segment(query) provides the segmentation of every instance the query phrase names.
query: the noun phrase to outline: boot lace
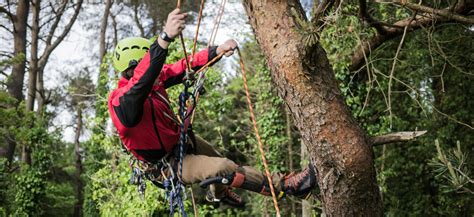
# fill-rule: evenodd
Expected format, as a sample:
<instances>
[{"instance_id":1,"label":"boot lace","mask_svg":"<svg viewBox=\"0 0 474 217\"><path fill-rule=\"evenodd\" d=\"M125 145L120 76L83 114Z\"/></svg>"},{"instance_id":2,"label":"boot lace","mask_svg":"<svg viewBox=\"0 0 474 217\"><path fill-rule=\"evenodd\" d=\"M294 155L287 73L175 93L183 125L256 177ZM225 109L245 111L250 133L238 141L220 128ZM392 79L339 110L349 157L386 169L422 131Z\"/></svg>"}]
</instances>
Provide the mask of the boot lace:
<instances>
[{"instance_id":1,"label":"boot lace","mask_svg":"<svg viewBox=\"0 0 474 217\"><path fill-rule=\"evenodd\" d=\"M302 182L304 181L306 177L308 177L310 170L307 168L301 172L296 174L293 172L286 176L287 183L287 187L292 189L295 190L296 190L301 183Z\"/></svg>"},{"instance_id":2,"label":"boot lace","mask_svg":"<svg viewBox=\"0 0 474 217\"><path fill-rule=\"evenodd\" d=\"M242 198L236 193L231 190L232 189L227 189L226 193L226 197L228 197L228 198L237 202L240 203L242 202Z\"/></svg>"}]
</instances>

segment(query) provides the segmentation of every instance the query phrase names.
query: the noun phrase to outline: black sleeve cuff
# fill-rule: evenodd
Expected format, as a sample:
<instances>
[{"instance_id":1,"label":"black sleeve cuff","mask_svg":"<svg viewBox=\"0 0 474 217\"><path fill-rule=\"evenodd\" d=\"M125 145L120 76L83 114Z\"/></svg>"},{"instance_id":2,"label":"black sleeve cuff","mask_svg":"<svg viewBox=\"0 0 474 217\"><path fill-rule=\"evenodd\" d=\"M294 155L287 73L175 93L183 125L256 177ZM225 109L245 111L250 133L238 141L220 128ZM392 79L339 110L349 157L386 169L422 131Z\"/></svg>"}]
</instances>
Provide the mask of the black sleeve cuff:
<instances>
[{"instance_id":1,"label":"black sleeve cuff","mask_svg":"<svg viewBox=\"0 0 474 217\"><path fill-rule=\"evenodd\" d=\"M208 53L208 62L209 62L214 59L214 58L218 56L217 51L217 47L219 46L213 46L209 48ZM217 61L210 65L211 66L212 66L219 61L222 57L220 57Z\"/></svg>"}]
</instances>

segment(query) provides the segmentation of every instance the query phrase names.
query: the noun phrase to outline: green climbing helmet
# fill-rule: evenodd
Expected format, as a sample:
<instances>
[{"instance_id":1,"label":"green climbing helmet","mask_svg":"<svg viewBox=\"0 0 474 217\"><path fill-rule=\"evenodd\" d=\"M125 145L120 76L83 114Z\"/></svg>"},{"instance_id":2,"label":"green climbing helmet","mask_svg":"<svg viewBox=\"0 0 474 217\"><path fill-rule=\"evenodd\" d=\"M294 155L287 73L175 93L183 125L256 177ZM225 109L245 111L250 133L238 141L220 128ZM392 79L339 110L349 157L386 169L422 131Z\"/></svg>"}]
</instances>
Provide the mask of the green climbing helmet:
<instances>
[{"instance_id":1,"label":"green climbing helmet","mask_svg":"<svg viewBox=\"0 0 474 217\"><path fill-rule=\"evenodd\" d=\"M113 66L118 72L122 72L126 70L129 66L130 61L133 60L139 61L145 54L149 49L151 44L150 40L144 38L138 37L130 37L121 40L118 42L113 54Z\"/></svg>"}]
</instances>

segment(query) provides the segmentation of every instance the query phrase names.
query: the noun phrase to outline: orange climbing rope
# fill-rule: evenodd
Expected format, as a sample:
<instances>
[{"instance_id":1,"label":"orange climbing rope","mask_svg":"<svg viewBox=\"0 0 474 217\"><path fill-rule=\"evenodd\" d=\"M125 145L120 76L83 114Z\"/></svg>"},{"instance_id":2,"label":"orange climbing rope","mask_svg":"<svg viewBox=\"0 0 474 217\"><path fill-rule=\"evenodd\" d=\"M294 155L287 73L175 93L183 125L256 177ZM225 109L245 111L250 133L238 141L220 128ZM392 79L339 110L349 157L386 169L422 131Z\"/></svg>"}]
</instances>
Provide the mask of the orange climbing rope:
<instances>
[{"instance_id":1,"label":"orange climbing rope","mask_svg":"<svg viewBox=\"0 0 474 217\"><path fill-rule=\"evenodd\" d=\"M218 14L214 22L213 28L211 32L211 35L209 39L208 46L209 47L213 45L216 38L217 33L223 14L225 9L225 5L227 1L228 0L222 0L221 5L220 5Z\"/></svg>"},{"instance_id":2,"label":"orange climbing rope","mask_svg":"<svg viewBox=\"0 0 474 217\"><path fill-rule=\"evenodd\" d=\"M200 8L198 16L198 21L197 26L193 43L192 56L191 62L192 62L195 52L197 44L197 41L199 33L199 29L201 22L203 9L204 7L204 0L201 0Z\"/></svg>"},{"instance_id":3,"label":"orange climbing rope","mask_svg":"<svg viewBox=\"0 0 474 217\"><path fill-rule=\"evenodd\" d=\"M278 205L277 199L273 185L273 184L266 159L262 141L259 133L255 116L248 88L248 84L247 83L245 66L242 58L241 53L239 48L237 48L237 50L239 57L239 61L241 69L244 87L246 94L247 103L249 108L251 118L257 141L259 145L259 148L266 175L270 188L274 206L278 217L280 216L280 211Z\"/></svg>"},{"instance_id":4,"label":"orange climbing rope","mask_svg":"<svg viewBox=\"0 0 474 217\"><path fill-rule=\"evenodd\" d=\"M186 49L184 40L182 32L180 32L179 35L181 43L183 50L184 55L186 62L187 67L187 71L190 72L192 71L192 68L189 59L188 61L188 57ZM177 0L177 8L180 9L181 7L181 0Z\"/></svg>"}]
</instances>

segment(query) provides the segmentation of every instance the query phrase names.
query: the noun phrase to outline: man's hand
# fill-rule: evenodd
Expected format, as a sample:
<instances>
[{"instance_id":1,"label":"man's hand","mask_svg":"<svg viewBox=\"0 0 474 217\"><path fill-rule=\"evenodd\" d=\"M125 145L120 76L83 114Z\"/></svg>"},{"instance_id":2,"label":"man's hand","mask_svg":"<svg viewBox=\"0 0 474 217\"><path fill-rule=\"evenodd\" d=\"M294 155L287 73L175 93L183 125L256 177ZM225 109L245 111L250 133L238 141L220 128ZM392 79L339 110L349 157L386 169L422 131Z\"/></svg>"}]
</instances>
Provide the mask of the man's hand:
<instances>
[{"instance_id":1,"label":"man's hand","mask_svg":"<svg viewBox=\"0 0 474 217\"><path fill-rule=\"evenodd\" d=\"M237 43L234 39L229 39L224 43L219 46L218 47L216 51L216 52L218 55L222 53L227 57L231 56L234 52L234 51L237 47L238 44Z\"/></svg>"},{"instance_id":2,"label":"man's hand","mask_svg":"<svg viewBox=\"0 0 474 217\"><path fill-rule=\"evenodd\" d=\"M178 9L173 10L168 16L164 30L168 36L168 37L173 38L175 38L185 27L185 18L187 17L187 13L181 13L180 9L176 8Z\"/></svg>"}]
</instances>

